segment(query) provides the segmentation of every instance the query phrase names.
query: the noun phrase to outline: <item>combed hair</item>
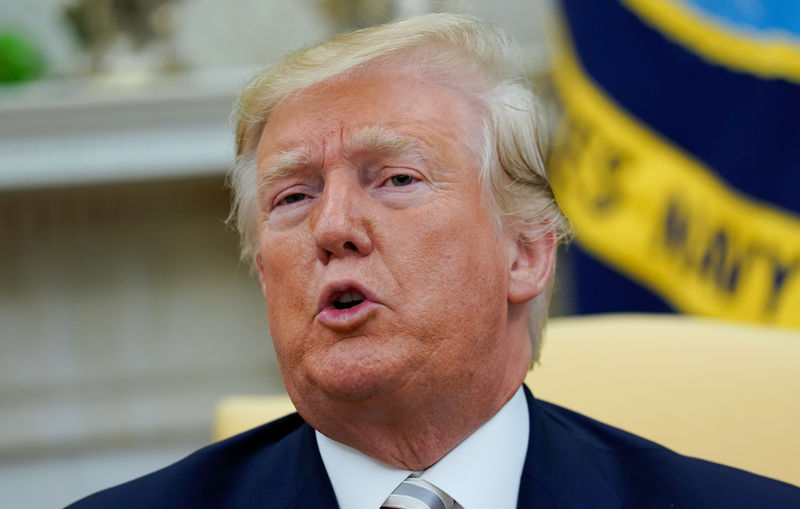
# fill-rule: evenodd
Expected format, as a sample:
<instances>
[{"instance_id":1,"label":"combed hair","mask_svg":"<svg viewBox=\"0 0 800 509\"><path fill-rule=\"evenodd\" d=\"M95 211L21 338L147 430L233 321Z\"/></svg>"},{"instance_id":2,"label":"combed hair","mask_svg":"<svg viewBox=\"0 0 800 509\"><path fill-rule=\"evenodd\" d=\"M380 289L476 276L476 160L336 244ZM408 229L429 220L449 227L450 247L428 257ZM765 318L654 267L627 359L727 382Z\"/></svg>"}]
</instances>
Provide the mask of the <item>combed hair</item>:
<instances>
[{"instance_id":1,"label":"combed hair","mask_svg":"<svg viewBox=\"0 0 800 509\"><path fill-rule=\"evenodd\" d=\"M228 219L240 233L242 261L251 265L257 252L258 222L256 151L263 130L274 108L285 98L323 81L369 65L388 62L401 69L410 69L460 90L477 103L482 111L482 125L476 127L479 134L469 147L476 155L487 198L496 215L498 228L511 232L523 243L547 234L555 242L566 240L570 233L569 223L556 204L545 170L546 128L542 107L527 81L516 46L502 31L475 18L464 15L437 13L408 19L339 35L291 54L284 60L253 78L239 96L233 115L236 126L236 159L229 173L229 184L233 192L232 210ZM541 330L546 321L550 289L533 300L530 306L530 333L532 344L532 361L539 360Z\"/></svg>"}]
</instances>

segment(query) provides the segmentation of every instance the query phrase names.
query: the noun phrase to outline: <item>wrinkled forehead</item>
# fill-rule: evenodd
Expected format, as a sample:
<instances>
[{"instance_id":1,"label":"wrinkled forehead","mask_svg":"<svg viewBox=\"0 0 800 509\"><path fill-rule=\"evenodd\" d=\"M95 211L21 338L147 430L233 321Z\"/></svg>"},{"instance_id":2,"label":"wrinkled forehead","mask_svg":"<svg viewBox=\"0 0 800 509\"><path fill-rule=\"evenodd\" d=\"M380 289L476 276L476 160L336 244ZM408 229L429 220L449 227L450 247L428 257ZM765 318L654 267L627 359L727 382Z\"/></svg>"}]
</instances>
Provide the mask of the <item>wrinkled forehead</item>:
<instances>
[{"instance_id":1,"label":"wrinkled forehead","mask_svg":"<svg viewBox=\"0 0 800 509\"><path fill-rule=\"evenodd\" d=\"M275 105L262 131L257 150L259 166L267 159L297 160L317 149L318 139L326 139L354 150L370 148L379 153L404 150L421 153L427 148L435 148L445 137L466 154L478 155L483 133L483 105L476 97L455 83L432 77L430 73L385 62L371 66L350 70L289 94Z\"/></svg>"}]
</instances>

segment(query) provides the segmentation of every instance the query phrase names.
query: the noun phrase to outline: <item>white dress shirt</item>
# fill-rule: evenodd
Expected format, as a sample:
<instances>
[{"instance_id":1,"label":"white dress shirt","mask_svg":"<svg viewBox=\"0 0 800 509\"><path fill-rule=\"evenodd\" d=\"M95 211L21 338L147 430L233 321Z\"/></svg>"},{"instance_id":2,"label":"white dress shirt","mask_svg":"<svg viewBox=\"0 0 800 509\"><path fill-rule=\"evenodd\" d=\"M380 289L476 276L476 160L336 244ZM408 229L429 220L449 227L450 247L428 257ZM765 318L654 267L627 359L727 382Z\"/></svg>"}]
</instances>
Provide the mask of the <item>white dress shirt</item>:
<instances>
[{"instance_id":1,"label":"white dress shirt","mask_svg":"<svg viewBox=\"0 0 800 509\"><path fill-rule=\"evenodd\" d=\"M456 509L516 509L522 470L527 451L529 432L529 419L526 399L521 387L513 397L487 422L430 468L420 473L420 477L442 489L456 501ZM392 492L412 471L391 467L356 450L316 432L318 446L339 505L343 509L378 509Z\"/></svg>"}]
</instances>

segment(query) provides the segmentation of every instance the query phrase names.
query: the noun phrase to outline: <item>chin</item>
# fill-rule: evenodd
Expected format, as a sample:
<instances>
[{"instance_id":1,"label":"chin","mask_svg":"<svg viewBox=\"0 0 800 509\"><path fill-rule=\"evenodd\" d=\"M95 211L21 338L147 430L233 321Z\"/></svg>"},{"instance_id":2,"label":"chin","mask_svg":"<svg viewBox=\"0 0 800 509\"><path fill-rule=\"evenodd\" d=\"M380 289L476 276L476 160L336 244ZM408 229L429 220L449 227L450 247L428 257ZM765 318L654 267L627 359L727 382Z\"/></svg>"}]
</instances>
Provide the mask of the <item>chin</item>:
<instances>
[{"instance_id":1,"label":"chin","mask_svg":"<svg viewBox=\"0 0 800 509\"><path fill-rule=\"evenodd\" d=\"M322 381L318 386L320 390L328 400L356 402L369 400L384 397L391 391L385 380L367 376L351 376L344 379L340 378L335 380Z\"/></svg>"},{"instance_id":2,"label":"chin","mask_svg":"<svg viewBox=\"0 0 800 509\"><path fill-rule=\"evenodd\" d=\"M398 356L370 341L356 341L352 339L337 343L317 361L308 366L307 377L313 389L321 391L327 399L347 401L358 401L385 396L398 388L409 371Z\"/></svg>"}]
</instances>

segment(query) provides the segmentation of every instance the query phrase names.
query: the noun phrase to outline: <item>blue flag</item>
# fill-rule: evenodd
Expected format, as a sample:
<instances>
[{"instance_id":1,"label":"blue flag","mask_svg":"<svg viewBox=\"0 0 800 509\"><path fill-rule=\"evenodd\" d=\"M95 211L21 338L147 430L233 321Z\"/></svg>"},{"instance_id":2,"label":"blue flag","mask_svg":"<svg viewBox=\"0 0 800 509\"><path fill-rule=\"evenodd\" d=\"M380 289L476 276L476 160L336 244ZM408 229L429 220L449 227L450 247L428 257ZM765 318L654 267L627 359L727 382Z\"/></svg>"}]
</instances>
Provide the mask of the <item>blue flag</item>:
<instances>
[{"instance_id":1,"label":"blue flag","mask_svg":"<svg viewBox=\"0 0 800 509\"><path fill-rule=\"evenodd\" d=\"M719 0L561 0L562 29L554 62L555 85L565 108L550 163L551 179L557 199L574 224L578 246L574 253L579 312L672 311L800 328L800 2L768 1L731 2Z\"/></svg>"}]
</instances>

